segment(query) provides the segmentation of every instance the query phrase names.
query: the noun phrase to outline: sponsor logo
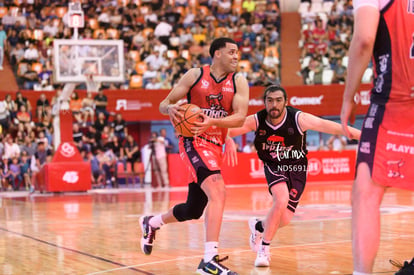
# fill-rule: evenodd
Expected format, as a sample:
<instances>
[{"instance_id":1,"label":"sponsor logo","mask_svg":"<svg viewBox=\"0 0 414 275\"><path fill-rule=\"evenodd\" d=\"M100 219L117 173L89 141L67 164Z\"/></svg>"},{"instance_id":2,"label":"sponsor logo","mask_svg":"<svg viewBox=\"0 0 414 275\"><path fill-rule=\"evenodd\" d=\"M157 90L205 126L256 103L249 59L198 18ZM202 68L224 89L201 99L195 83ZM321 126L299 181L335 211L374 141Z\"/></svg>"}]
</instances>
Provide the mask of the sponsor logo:
<instances>
[{"instance_id":1,"label":"sponsor logo","mask_svg":"<svg viewBox=\"0 0 414 275\"><path fill-rule=\"evenodd\" d=\"M285 146L284 141L284 137L273 135L269 137L268 136L267 142L271 144L274 144L279 142L284 146Z\"/></svg>"},{"instance_id":2,"label":"sponsor logo","mask_svg":"<svg viewBox=\"0 0 414 275\"><path fill-rule=\"evenodd\" d=\"M225 83L226 86L232 86L232 82L229 80L228 79Z\"/></svg>"},{"instance_id":3,"label":"sponsor logo","mask_svg":"<svg viewBox=\"0 0 414 275\"><path fill-rule=\"evenodd\" d=\"M370 154L370 142L362 142L361 141L359 150L361 153Z\"/></svg>"},{"instance_id":4,"label":"sponsor logo","mask_svg":"<svg viewBox=\"0 0 414 275\"><path fill-rule=\"evenodd\" d=\"M317 159L316 158L312 158L308 160L308 171L309 175L317 175L321 172L322 166L321 162Z\"/></svg>"},{"instance_id":5,"label":"sponsor logo","mask_svg":"<svg viewBox=\"0 0 414 275\"><path fill-rule=\"evenodd\" d=\"M217 267L214 269L212 269L206 266L205 268L208 269L206 270L212 274L218 274L219 271Z\"/></svg>"},{"instance_id":6,"label":"sponsor logo","mask_svg":"<svg viewBox=\"0 0 414 275\"><path fill-rule=\"evenodd\" d=\"M355 103L363 105L369 105L370 103L370 91L360 91L360 92L355 94L354 99Z\"/></svg>"},{"instance_id":7,"label":"sponsor logo","mask_svg":"<svg viewBox=\"0 0 414 275\"><path fill-rule=\"evenodd\" d=\"M199 162L200 159L196 156L194 156L193 158L192 156L191 162L194 164L198 162Z\"/></svg>"},{"instance_id":8,"label":"sponsor logo","mask_svg":"<svg viewBox=\"0 0 414 275\"><path fill-rule=\"evenodd\" d=\"M66 143L63 143L61 147L61 151L60 151L63 156L67 158L70 158L74 156L76 151L75 152L75 147L70 144L65 142Z\"/></svg>"},{"instance_id":9,"label":"sponsor logo","mask_svg":"<svg viewBox=\"0 0 414 275\"><path fill-rule=\"evenodd\" d=\"M298 191L297 190L293 188L292 190L291 188L289 195L294 198L296 198L296 197L298 193Z\"/></svg>"},{"instance_id":10,"label":"sponsor logo","mask_svg":"<svg viewBox=\"0 0 414 275\"><path fill-rule=\"evenodd\" d=\"M207 89L209 86L209 82L203 79L202 81L201 79L201 88L203 89Z\"/></svg>"},{"instance_id":11,"label":"sponsor logo","mask_svg":"<svg viewBox=\"0 0 414 275\"><path fill-rule=\"evenodd\" d=\"M307 105L320 105L322 104L322 100L324 96L325 95L322 95L318 97L300 97L294 96L290 99L290 103L292 106Z\"/></svg>"},{"instance_id":12,"label":"sponsor logo","mask_svg":"<svg viewBox=\"0 0 414 275\"><path fill-rule=\"evenodd\" d=\"M403 176L400 171L400 167L401 167L405 164L404 160L400 159L401 160L391 160L387 161L388 169L388 171L387 176L391 178L404 178L404 174Z\"/></svg>"},{"instance_id":13,"label":"sponsor logo","mask_svg":"<svg viewBox=\"0 0 414 275\"><path fill-rule=\"evenodd\" d=\"M140 110L143 108L152 108L153 106L151 102L142 102L138 100L116 99L116 106L115 110L118 111L123 110L125 111Z\"/></svg>"},{"instance_id":14,"label":"sponsor logo","mask_svg":"<svg viewBox=\"0 0 414 275\"><path fill-rule=\"evenodd\" d=\"M264 105L264 101L261 99L252 99L250 100L249 101L249 106L262 106Z\"/></svg>"},{"instance_id":15,"label":"sponsor logo","mask_svg":"<svg viewBox=\"0 0 414 275\"><path fill-rule=\"evenodd\" d=\"M349 158L323 158L322 161L322 168L323 174L345 174L350 173L350 171Z\"/></svg>"},{"instance_id":16,"label":"sponsor logo","mask_svg":"<svg viewBox=\"0 0 414 275\"><path fill-rule=\"evenodd\" d=\"M208 163L212 166L210 167L214 168L218 167L217 162L214 160L208 160Z\"/></svg>"},{"instance_id":17,"label":"sponsor logo","mask_svg":"<svg viewBox=\"0 0 414 275\"><path fill-rule=\"evenodd\" d=\"M250 176L253 178L264 178L264 168L263 163L261 160L253 158L251 158L250 161Z\"/></svg>"},{"instance_id":18,"label":"sponsor logo","mask_svg":"<svg viewBox=\"0 0 414 275\"><path fill-rule=\"evenodd\" d=\"M364 124L364 128L368 129L372 129L373 127L373 123L375 119L374 117L367 117Z\"/></svg>"},{"instance_id":19,"label":"sponsor logo","mask_svg":"<svg viewBox=\"0 0 414 275\"><path fill-rule=\"evenodd\" d=\"M222 87L222 91L225 92L234 92L233 88L229 87Z\"/></svg>"},{"instance_id":20,"label":"sponsor logo","mask_svg":"<svg viewBox=\"0 0 414 275\"><path fill-rule=\"evenodd\" d=\"M403 153L414 155L414 146L404 145L399 145L392 143L387 143L386 146L386 150L389 151Z\"/></svg>"},{"instance_id":21,"label":"sponsor logo","mask_svg":"<svg viewBox=\"0 0 414 275\"><path fill-rule=\"evenodd\" d=\"M66 171L61 179L65 182L72 184L77 183L79 179L79 175L77 171Z\"/></svg>"},{"instance_id":22,"label":"sponsor logo","mask_svg":"<svg viewBox=\"0 0 414 275\"><path fill-rule=\"evenodd\" d=\"M266 134L266 130L264 130L260 129L259 132L259 136L267 135Z\"/></svg>"}]
</instances>

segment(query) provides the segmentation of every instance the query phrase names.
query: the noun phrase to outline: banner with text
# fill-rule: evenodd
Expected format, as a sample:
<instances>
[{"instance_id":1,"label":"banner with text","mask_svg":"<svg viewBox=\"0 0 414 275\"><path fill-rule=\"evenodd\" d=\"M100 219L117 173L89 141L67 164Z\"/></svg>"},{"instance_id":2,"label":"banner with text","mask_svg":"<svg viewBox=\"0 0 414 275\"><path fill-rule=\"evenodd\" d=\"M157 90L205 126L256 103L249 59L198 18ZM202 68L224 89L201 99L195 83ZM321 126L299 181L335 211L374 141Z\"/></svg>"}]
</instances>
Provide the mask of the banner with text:
<instances>
[{"instance_id":1,"label":"banner with text","mask_svg":"<svg viewBox=\"0 0 414 275\"><path fill-rule=\"evenodd\" d=\"M160 103L168 94L169 90L137 90L105 90L104 93L108 99L107 111L121 113L126 121L134 121L168 120L168 117L161 114L158 109ZM288 105L319 116L339 116L340 112L344 86L342 85L315 85L311 86L292 86L286 87L288 98ZM249 115L255 113L265 107L262 99L264 87L250 87ZM360 87L358 94L357 92L355 99L358 104L357 114L365 114L370 101L370 89L371 85L365 84ZM54 91L45 92L33 91L23 91L23 95L29 99L33 107L36 106L36 102L40 94L44 92L49 101L55 95ZM77 91L80 98L85 97L85 91ZM6 92L0 92L0 97L4 98Z\"/></svg>"},{"instance_id":2,"label":"banner with text","mask_svg":"<svg viewBox=\"0 0 414 275\"><path fill-rule=\"evenodd\" d=\"M356 150L339 152L331 151L313 151L308 153L308 167L285 165L281 165L280 169L285 171L292 170L307 170L308 174L308 182L325 181L334 181L353 180L355 171L356 155ZM222 167L222 174L227 184L253 184L257 183L266 184L262 161L258 158L256 153L238 153L238 165L235 167L229 167L225 162ZM179 154L170 154L168 158L170 181L171 186L186 186L189 182L189 173L187 169L180 158Z\"/></svg>"}]
</instances>

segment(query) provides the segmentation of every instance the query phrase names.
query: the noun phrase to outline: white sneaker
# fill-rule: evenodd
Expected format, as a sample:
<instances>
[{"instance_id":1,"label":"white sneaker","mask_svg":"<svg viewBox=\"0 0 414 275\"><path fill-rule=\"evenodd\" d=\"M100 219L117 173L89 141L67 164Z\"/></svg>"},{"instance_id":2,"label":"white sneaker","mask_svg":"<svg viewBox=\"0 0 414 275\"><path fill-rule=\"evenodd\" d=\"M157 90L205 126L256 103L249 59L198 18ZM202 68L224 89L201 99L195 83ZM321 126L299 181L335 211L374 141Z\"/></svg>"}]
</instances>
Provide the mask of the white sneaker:
<instances>
[{"instance_id":1,"label":"white sneaker","mask_svg":"<svg viewBox=\"0 0 414 275\"><path fill-rule=\"evenodd\" d=\"M257 251L257 256L255 262L255 266L258 267L269 267L270 263L270 250L269 246L261 246L258 252Z\"/></svg>"},{"instance_id":2,"label":"white sneaker","mask_svg":"<svg viewBox=\"0 0 414 275\"><path fill-rule=\"evenodd\" d=\"M260 220L254 217L253 217L248 220L248 224L251 232L249 240L250 248L251 246L252 251L257 252L259 249L260 245L262 241L263 233L257 231L255 227L257 222Z\"/></svg>"}]
</instances>

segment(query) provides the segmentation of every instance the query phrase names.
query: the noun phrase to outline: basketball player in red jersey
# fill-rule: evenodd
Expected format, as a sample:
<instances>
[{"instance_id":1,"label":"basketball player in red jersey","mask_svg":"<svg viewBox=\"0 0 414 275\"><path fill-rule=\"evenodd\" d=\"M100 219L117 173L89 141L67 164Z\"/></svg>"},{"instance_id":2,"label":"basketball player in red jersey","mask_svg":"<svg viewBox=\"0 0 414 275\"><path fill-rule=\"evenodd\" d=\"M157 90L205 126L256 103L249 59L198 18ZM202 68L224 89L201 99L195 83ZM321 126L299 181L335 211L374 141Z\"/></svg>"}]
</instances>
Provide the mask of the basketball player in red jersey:
<instances>
[{"instance_id":1,"label":"basketball player in red jersey","mask_svg":"<svg viewBox=\"0 0 414 275\"><path fill-rule=\"evenodd\" d=\"M199 122L193 129L194 137L180 137L179 141L180 155L191 171L192 181L189 185L188 197L186 203L177 205L164 214L141 217L140 222L143 233L141 241L141 248L146 255L151 253L156 231L164 224L200 218L206 207L205 216L205 254L197 269L197 274L237 274L220 263L223 259L218 258L218 242L225 202L225 185L221 174L222 148L226 142L227 128L238 127L243 125L248 110L249 89L247 80L240 74L235 73L238 63L238 45L230 38L218 38L213 41L210 47L210 54L212 58L212 65L190 69L160 104L159 108L161 113L169 115L171 120L180 119L180 100L186 97L189 103L197 104L203 111L203 122Z\"/></svg>"},{"instance_id":2,"label":"basketball player in red jersey","mask_svg":"<svg viewBox=\"0 0 414 275\"><path fill-rule=\"evenodd\" d=\"M410 0L353 0L355 18L353 39L350 46L348 69L341 114L341 119L345 135L349 134L346 126L352 115L355 107L354 96L358 89L364 72L372 55L375 66L374 86L371 91L371 104L363 124L361 137L358 150L357 171L352 196L352 232L354 271L356 275L371 274L380 242L380 205L387 187L396 187L410 190L414 190L414 76L414 57L412 53L414 28L414 2ZM397 275L414 274L414 258L410 263L406 262Z\"/></svg>"}]
</instances>

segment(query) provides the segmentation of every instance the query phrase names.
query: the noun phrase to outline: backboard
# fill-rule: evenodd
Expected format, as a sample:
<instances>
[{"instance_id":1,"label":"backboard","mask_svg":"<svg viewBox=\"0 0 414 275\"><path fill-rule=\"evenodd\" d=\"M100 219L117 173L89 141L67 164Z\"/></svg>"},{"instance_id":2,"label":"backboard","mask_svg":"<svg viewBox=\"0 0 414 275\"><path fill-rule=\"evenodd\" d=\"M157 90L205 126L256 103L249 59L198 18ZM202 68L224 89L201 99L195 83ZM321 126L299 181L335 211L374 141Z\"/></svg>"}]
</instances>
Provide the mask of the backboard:
<instances>
[{"instance_id":1,"label":"backboard","mask_svg":"<svg viewBox=\"0 0 414 275\"><path fill-rule=\"evenodd\" d=\"M54 51L54 80L58 83L75 83L86 82L88 76L93 75L95 80L99 82L124 82L125 69L124 64L124 48L122 40L94 40L90 39L80 40L73 40L57 39L53 41Z\"/></svg>"}]
</instances>

